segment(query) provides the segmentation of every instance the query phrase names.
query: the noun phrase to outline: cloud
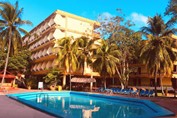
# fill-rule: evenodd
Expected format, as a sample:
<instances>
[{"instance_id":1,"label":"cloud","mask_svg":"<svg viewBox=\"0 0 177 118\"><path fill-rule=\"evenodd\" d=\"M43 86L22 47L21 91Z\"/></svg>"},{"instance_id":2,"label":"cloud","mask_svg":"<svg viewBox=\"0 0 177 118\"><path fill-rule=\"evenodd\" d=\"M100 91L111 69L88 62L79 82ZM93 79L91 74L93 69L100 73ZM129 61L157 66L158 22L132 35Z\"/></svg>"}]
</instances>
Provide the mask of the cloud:
<instances>
[{"instance_id":1,"label":"cloud","mask_svg":"<svg viewBox=\"0 0 177 118\"><path fill-rule=\"evenodd\" d=\"M137 22L141 22L145 24L147 24L148 17L145 16L141 14L136 13L132 13L131 16L133 20L133 21Z\"/></svg>"},{"instance_id":2,"label":"cloud","mask_svg":"<svg viewBox=\"0 0 177 118\"><path fill-rule=\"evenodd\" d=\"M102 16L109 19L110 18L114 16L108 12L104 12L100 15Z\"/></svg>"},{"instance_id":3,"label":"cloud","mask_svg":"<svg viewBox=\"0 0 177 118\"><path fill-rule=\"evenodd\" d=\"M141 26L139 25L143 26L142 25L146 26L147 24L148 17L138 13L134 12L130 15L130 20L133 20L131 21L135 23L135 25Z\"/></svg>"},{"instance_id":4,"label":"cloud","mask_svg":"<svg viewBox=\"0 0 177 118\"><path fill-rule=\"evenodd\" d=\"M100 14L98 18L101 19L109 19L113 17L114 16L110 13L108 12L104 12Z\"/></svg>"},{"instance_id":5,"label":"cloud","mask_svg":"<svg viewBox=\"0 0 177 118\"><path fill-rule=\"evenodd\" d=\"M132 14L125 19L127 19L132 21L132 22L136 25L132 27L132 29L137 30L139 30L141 27L146 26L147 26L147 23L148 17L144 15L139 13L133 12L134 13L130 13Z\"/></svg>"}]
</instances>

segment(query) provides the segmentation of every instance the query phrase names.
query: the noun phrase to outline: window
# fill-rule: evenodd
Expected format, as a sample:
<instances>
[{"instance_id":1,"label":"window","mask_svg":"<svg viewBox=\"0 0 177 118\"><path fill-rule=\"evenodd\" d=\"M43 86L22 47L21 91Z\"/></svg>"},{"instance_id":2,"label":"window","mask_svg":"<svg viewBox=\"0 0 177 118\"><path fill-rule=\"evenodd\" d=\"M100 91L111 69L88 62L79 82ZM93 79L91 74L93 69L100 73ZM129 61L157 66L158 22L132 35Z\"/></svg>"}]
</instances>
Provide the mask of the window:
<instances>
[{"instance_id":1,"label":"window","mask_svg":"<svg viewBox=\"0 0 177 118\"><path fill-rule=\"evenodd\" d=\"M138 74L141 74L141 67L138 67Z\"/></svg>"}]
</instances>

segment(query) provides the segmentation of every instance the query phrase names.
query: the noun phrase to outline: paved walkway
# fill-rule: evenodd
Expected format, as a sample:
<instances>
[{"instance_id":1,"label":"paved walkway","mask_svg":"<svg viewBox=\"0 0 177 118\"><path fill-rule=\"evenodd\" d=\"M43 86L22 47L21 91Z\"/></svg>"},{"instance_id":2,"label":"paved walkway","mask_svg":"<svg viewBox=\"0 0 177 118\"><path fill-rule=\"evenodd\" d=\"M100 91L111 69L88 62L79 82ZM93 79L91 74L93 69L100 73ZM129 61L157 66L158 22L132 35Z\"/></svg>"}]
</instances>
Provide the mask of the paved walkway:
<instances>
[{"instance_id":1,"label":"paved walkway","mask_svg":"<svg viewBox=\"0 0 177 118\"><path fill-rule=\"evenodd\" d=\"M16 101L11 99L4 95L6 94L2 92L0 92L0 118L33 118L54 118L54 117L47 114L34 109ZM177 102L177 98L171 97L136 97L140 99L145 99L150 100L171 111L175 113L176 115L171 118L177 118ZM13 93L28 92L37 91L39 90L34 90L18 89L19 90L15 90L9 91L9 93ZM131 96L127 96L127 95L123 97L133 97ZM110 95L109 93L108 95Z\"/></svg>"},{"instance_id":2,"label":"paved walkway","mask_svg":"<svg viewBox=\"0 0 177 118\"><path fill-rule=\"evenodd\" d=\"M47 114L34 109L23 104L11 99L6 96L2 95L0 95L0 118L51 118L53 117Z\"/></svg>"},{"instance_id":3,"label":"paved walkway","mask_svg":"<svg viewBox=\"0 0 177 118\"><path fill-rule=\"evenodd\" d=\"M0 118L54 118L54 117L45 113L32 108L25 105L19 102L9 98L6 95L5 97L5 93L1 92L0 93ZM21 89L17 89L19 90L13 90L8 92L11 93L28 92L37 91L35 90L31 90Z\"/></svg>"},{"instance_id":4,"label":"paved walkway","mask_svg":"<svg viewBox=\"0 0 177 118\"><path fill-rule=\"evenodd\" d=\"M149 97L144 97L140 99L146 99L156 103L157 104L171 111L176 114L176 118L177 116L177 98L171 97L166 98L168 97L155 97L147 98Z\"/></svg>"}]
</instances>

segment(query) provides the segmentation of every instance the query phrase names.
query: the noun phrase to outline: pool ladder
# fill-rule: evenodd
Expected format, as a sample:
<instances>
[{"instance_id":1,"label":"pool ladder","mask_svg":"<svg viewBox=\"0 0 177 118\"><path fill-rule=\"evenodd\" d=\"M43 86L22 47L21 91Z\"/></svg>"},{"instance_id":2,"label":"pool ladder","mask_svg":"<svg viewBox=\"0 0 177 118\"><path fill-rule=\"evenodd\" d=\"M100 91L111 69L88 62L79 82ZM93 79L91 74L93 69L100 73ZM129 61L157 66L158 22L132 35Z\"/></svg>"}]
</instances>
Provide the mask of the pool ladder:
<instances>
[{"instance_id":1,"label":"pool ladder","mask_svg":"<svg viewBox=\"0 0 177 118\"><path fill-rule=\"evenodd\" d=\"M38 103L42 103L46 106L48 106L48 102L49 96L47 93L38 93L40 94L36 94L36 102Z\"/></svg>"}]
</instances>

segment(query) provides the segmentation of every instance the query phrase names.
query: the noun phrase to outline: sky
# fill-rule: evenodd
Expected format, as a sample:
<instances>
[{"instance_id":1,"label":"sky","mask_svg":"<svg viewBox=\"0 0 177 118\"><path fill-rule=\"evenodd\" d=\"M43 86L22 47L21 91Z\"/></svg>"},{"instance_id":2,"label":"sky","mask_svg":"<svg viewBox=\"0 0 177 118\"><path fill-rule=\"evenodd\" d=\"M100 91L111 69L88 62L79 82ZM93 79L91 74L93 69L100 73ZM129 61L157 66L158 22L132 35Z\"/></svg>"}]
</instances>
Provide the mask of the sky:
<instances>
[{"instance_id":1,"label":"sky","mask_svg":"<svg viewBox=\"0 0 177 118\"><path fill-rule=\"evenodd\" d=\"M169 0L18 0L20 8L24 8L23 14L22 15L22 19L25 20L30 20L33 24L33 26L24 26L23 28L29 31L39 24L41 22L51 14L58 9L61 10L80 16L85 17L92 20L97 20L99 15L102 15L106 17L109 17L118 15L118 13L115 9L121 9L123 13L124 15L125 13L124 19L129 19L134 22L135 26L131 28L136 31L140 29L142 26L146 26L148 17L152 17L156 15L157 13L163 15L168 4ZM16 0L1 0L3 1L7 1L11 3L15 3Z\"/></svg>"}]
</instances>

